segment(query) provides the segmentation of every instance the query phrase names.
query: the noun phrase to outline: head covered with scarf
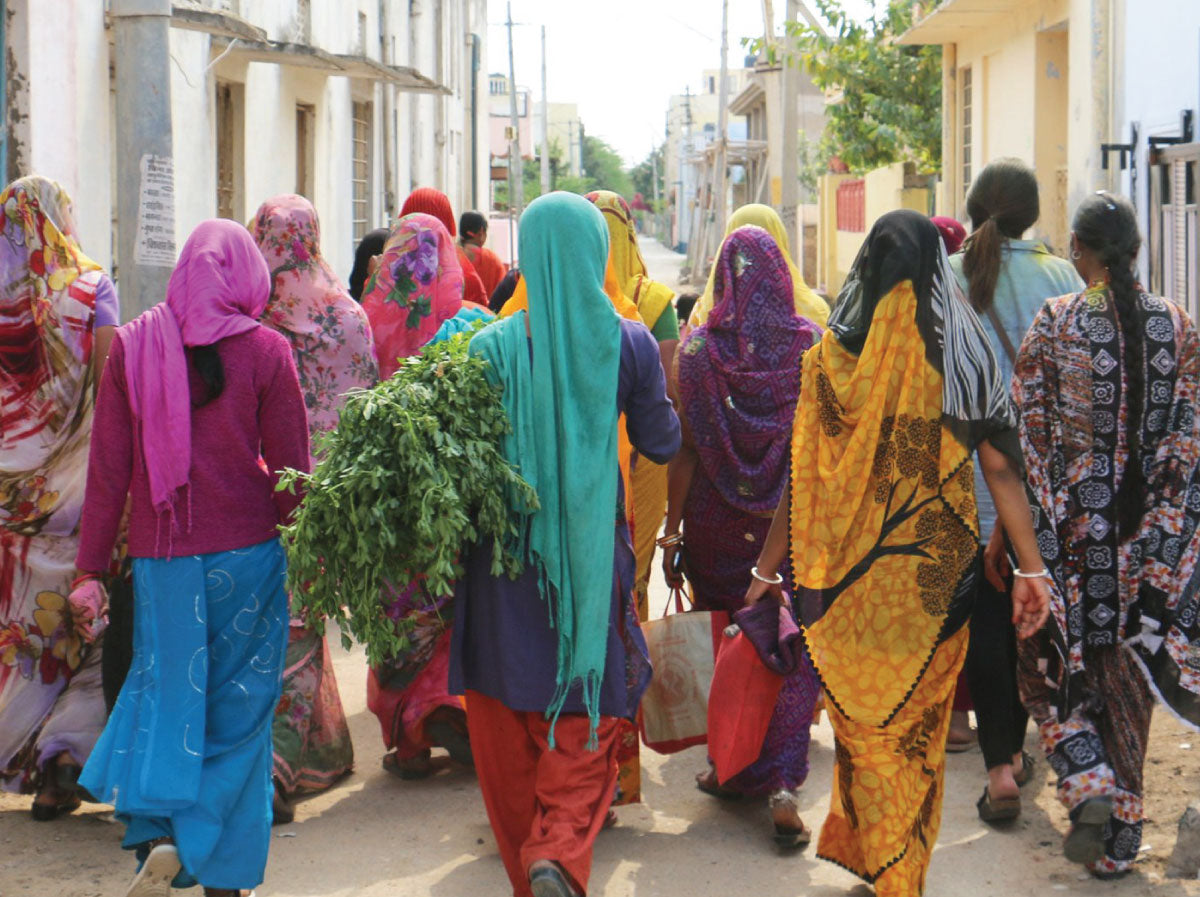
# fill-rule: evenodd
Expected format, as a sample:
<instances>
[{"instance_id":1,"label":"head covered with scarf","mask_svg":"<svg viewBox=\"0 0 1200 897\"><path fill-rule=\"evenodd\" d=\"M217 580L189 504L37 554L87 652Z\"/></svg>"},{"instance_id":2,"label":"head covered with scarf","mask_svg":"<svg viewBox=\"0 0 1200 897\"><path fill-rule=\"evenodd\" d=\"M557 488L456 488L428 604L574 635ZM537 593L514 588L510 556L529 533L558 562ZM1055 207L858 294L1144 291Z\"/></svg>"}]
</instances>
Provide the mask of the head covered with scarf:
<instances>
[{"instance_id":1,"label":"head covered with scarf","mask_svg":"<svg viewBox=\"0 0 1200 897\"><path fill-rule=\"evenodd\" d=\"M0 526L27 533L49 530L65 535L78 524L91 416L94 291L77 289L80 277L101 268L84 254L75 237L70 198L59 184L38 175L15 180L0 195L0 409Z\"/></svg>"},{"instance_id":2,"label":"head covered with scarf","mask_svg":"<svg viewBox=\"0 0 1200 897\"><path fill-rule=\"evenodd\" d=\"M393 226L376 272L368 282L362 303L370 321L376 345L381 377L390 377L397 369L399 359L415 354L432 339L444 321L454 316L462 308L463 276L452 237L438 219L423 213L411 213L399 219Z\"/></svg>"},{"instance_id":3,"label":"head covered with scarf","mask_svg":"<svg viewBox=\"0 0 1200 897\"><path fill-rule=\"evenodd\" d=\"M789 270L795 314L805 317L824 327L829 314L829 305L809 287L790 255L790 241L782 220L773 208L764 204L752 203L740 207L729 216L725 232L726 238L740 227L751 225L762 228L770 234L780 251ZM704 324L720 296L715 289L715 280L720 256L713 263L705 290L694 306L688 323L693 327Z\"/></svg>"},{"instance_id":4,"label":"head covered with scarf","mask_svg":"<svg viewBox=\"0 0 1200 897\"><path fill-rule=\"evenodd\" d=\"M336 424L344 395L353 388L373 386L379 376L369 322L362 308L350 298L321 254L319 220L313 204L300 195L286 194L267 200L259 209L252 226L253 236L271 271L273 289L261 322L289 338L306 404L311 436L332 429Z\"/></svg>"},{"instance_id":5,"label":"head covered with scarf","mask_svg":"<svg viewBox=\"0 0 1200 897\"><path fill-rule=\"evenodd\" d=\"M848 351L859 354L867 338L878 303L899 283L910 280L916 297L916 323L928 362L943 376L943 412L948 429L970 449L984 438L1003 434L1002 444L995 446L1019 461L1020 453L1015 441L1015 414L989 341L974 310L970 308L955 278L938 228L927 217L914 211L898 210L881 217L868 234L839 294L827 327Z\"/></svg>"},{"instance_id":6,"label":"head covered with scarf","mask_svg":"<svg viewBox=\"0 0 1200 897\"><path fill-rule=\"evenodd\" d=\"M646 326L653 329L660 315L670 306L674 293L665 285L650 279L647 267L638 244L636 227L629 207L623 197L613 191L599 190L586 194L586 199L594 204L603 214L609 233L610 259L617 284L625 297L633 303Z\"/></svg>"},{"instance_id":7,"label":"head covered with scarf","mask_svg":"<svg viewBox=\"0 0 1200 897\"><path fill-rule=\"evenodd\" d=\"M801 355L821 336L821 327L794 314L791 280L787 263L773 238L762 228L744 225L724 240L715 269L715 287L719 298L706 324L692 332L679 354L679 387L683 408L690 425L701 465L727 504L752 513L774 510L787 480L792 421L799 392Z\"/></svg>"},{"instance_id":8,"label":"head covered with scarf","mask_svg":"<svg viewBox=\"0 0 1200 897\"><path fill-rule=\"evenodd\" d=\"M503 386L503 401L513 428L503 441L503 453L537 491L540 508L511 507L513 514L528 515L527 544L518 547L535 567L558 639L558 669L555 695L547 712L556 718L572 689L579 685L595 733L610 621L618 456L616 393L620 359L620 321L603 287L608 249L608 231L597 208L574 194L555 192L536 199L522 216L520 238L522 280L527 286L528 308L491 325L473 338L470 350L488 360L493 378Z\"/></svg>"},{"instance_id":9,"label":"head covered with scarf","mask_svg":"<svg viewBox=\"0 0 1200 897\"><path fill-rule=\"evenodd\" d=\"M191 463L191 406L186 348L210 345L256 328L271 294L271 276L263 257L249 233L240 224L222 218L202 221L188 237L169 280L166 299L118 330L125 349L125 372L129 401L146 463L152 505L159 515L169 515L172 532L176 524L176 501L181 490L188 486Z\"/></svg>"}]
</instances>

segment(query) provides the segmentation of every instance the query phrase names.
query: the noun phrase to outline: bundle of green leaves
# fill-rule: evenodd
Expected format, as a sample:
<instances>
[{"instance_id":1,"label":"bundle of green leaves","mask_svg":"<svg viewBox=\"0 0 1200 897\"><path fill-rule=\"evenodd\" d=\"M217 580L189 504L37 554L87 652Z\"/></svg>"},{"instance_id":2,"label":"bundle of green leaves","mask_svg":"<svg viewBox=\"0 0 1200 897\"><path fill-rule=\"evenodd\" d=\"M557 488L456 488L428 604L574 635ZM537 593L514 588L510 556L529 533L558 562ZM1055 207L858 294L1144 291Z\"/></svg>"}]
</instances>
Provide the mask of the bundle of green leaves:
<instances>
[{"instance_id":1,"label":"bundle of green leaves","mask_svg":"<svg viewBox=\"0 0 1200 897\"><path fill-rule=\"evenodd\" d=\"M523 519L509 512L509 496L518 507L537 508L536 493L503 456L500 443L510 426L498 389L486 379L487 362L468 353L469 334L460 334L404 361L394 376L371 389L352 392L342 408L337 428L322 437L315 451L320 459L311 475L289 469L281 476L280 489L303 489L306 495L291 524L281 530L289 561L288 579L293 598L310 624L323 631L324 620L336 620L347 648L352 638L364 644L373 666L397 656L408 647L406 618L394 620L386 614L396 589L418 581L429 596L448 595L463 572L459 555L478 540L493 541L493 575L520 575L523 561L512 552Z\"/></svg>"}]
</instances>

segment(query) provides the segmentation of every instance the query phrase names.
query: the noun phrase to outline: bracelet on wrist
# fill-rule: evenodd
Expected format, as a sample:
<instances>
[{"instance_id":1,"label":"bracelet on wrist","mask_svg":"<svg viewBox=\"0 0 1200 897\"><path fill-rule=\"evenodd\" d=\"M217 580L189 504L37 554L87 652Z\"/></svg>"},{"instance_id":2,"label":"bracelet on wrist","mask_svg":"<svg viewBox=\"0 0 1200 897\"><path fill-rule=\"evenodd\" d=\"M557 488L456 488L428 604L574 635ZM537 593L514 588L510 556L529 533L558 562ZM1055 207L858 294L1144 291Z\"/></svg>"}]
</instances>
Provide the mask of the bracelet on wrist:
<instances>
[{"instance_id":1,"label":"bracelet on wrist","mask_svg":"<svg viewBox=\"0 0 1200 897\"><path fill-rule=\"evenodd\" d=\"M1043 567L1042 571L1034 572L1026 572L1019 569L1014 569L1013 574L1016 578L1029 579L1051 578L1051 574L1047 568Z\"/></svg>"},{"instance_id":2,"label":"bracelet on wrist","mask_svg":"<svg viewBox=\"0 0 1200 897\"><path fill-rule=\"evenodd\" d=\"M780 574L776 573L773 578L769 578L760 573L757 566L753 566L751 570L751 574L753 578L768 585L781 585L783 582L783 578Z\"/></svg>"},{"instance_id":3,"label":"bracelet on wrist","mask_svg":"<svg viewBox=\"0 0 1200 897\"><path fill-rule=\"evenodd\" d=\"M661 537L656 540L656 545L660 548L667 548L682 544L683 540L683 535L677 532L672 534L666 535Z\"/></svg>"}]
</instances>

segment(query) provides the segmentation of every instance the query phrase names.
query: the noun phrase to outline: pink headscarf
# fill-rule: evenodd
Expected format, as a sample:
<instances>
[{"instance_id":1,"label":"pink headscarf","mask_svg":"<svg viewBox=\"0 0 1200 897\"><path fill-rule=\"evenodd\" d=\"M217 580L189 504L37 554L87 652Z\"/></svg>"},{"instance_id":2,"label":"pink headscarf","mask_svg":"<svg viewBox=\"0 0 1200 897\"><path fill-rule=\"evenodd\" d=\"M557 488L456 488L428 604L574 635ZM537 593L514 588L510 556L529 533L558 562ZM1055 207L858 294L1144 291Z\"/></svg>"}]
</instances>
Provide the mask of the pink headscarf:
<instances>
[{"instance_id":1,"label":"pink headscarf","mask_svg":"<svg viewBox=\"0 0 1200 897\"><path fill-rule=\"evenodd\" d=\"M464 280L453 239L438 219L423 213L412 213L398 220L393 226L377 270L365 287L362 306L370 321L376 344L381 377L389 377L398 369L398 359L415 354L433 337L443 322L461 310Z\"/></svg>"},{"instance_id":2,"label":"pink headscarf","mask_svg":"<svg viewBox=\"0 0 1200 897\"><path fill-rule=\"evenodd\" d=\"M238 223L220 218L201 222L187 239L168 284L166 299L118 330L125 349L125 374L131 411L139 431L154 511L169 514L173 528L177 491L189 484L191 461L191 404L185 347L205 346L254 329L270 295L270 276L265 261L248 232Z\"/></svg>"},{"instance_id":3,"label":"pink headscarf","mask_svg":"<svg viewBox=\"0 0 1200 897\"><path fill-rule=\"evenodd\" d=\"M378 381L378 370L369 322L362 308L351 298L321 255L318 217L314 206L302 196L291 194L271 198L262 204L252 225L252 234L272 273L272 291L261 323L283 334L291 344L308 413L310 437L334 428L346 393L355 388L370 388Z\"/></svg>"}]
</instances>

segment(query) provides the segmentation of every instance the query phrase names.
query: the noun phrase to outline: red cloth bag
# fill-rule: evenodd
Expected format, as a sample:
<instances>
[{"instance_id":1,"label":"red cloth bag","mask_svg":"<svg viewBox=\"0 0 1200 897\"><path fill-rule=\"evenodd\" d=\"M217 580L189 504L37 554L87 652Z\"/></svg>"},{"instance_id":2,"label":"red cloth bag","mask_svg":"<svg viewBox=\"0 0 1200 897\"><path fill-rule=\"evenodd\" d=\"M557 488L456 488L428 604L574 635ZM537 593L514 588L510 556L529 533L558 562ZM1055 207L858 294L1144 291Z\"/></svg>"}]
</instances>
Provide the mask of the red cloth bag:
<instances>
[{"instance_id":1,"label":"red cloth bag","mask_svg":"<svg viewBox=\"0 0 1200 897\"><path fill-rule=\"evenodd\" d=\"M735 624L725 628L718 652L708 705L708 750L720 783L724 783L756 761L760 754L784 679L765 665L754 645Z\"/></svg>"}]
</instances>

